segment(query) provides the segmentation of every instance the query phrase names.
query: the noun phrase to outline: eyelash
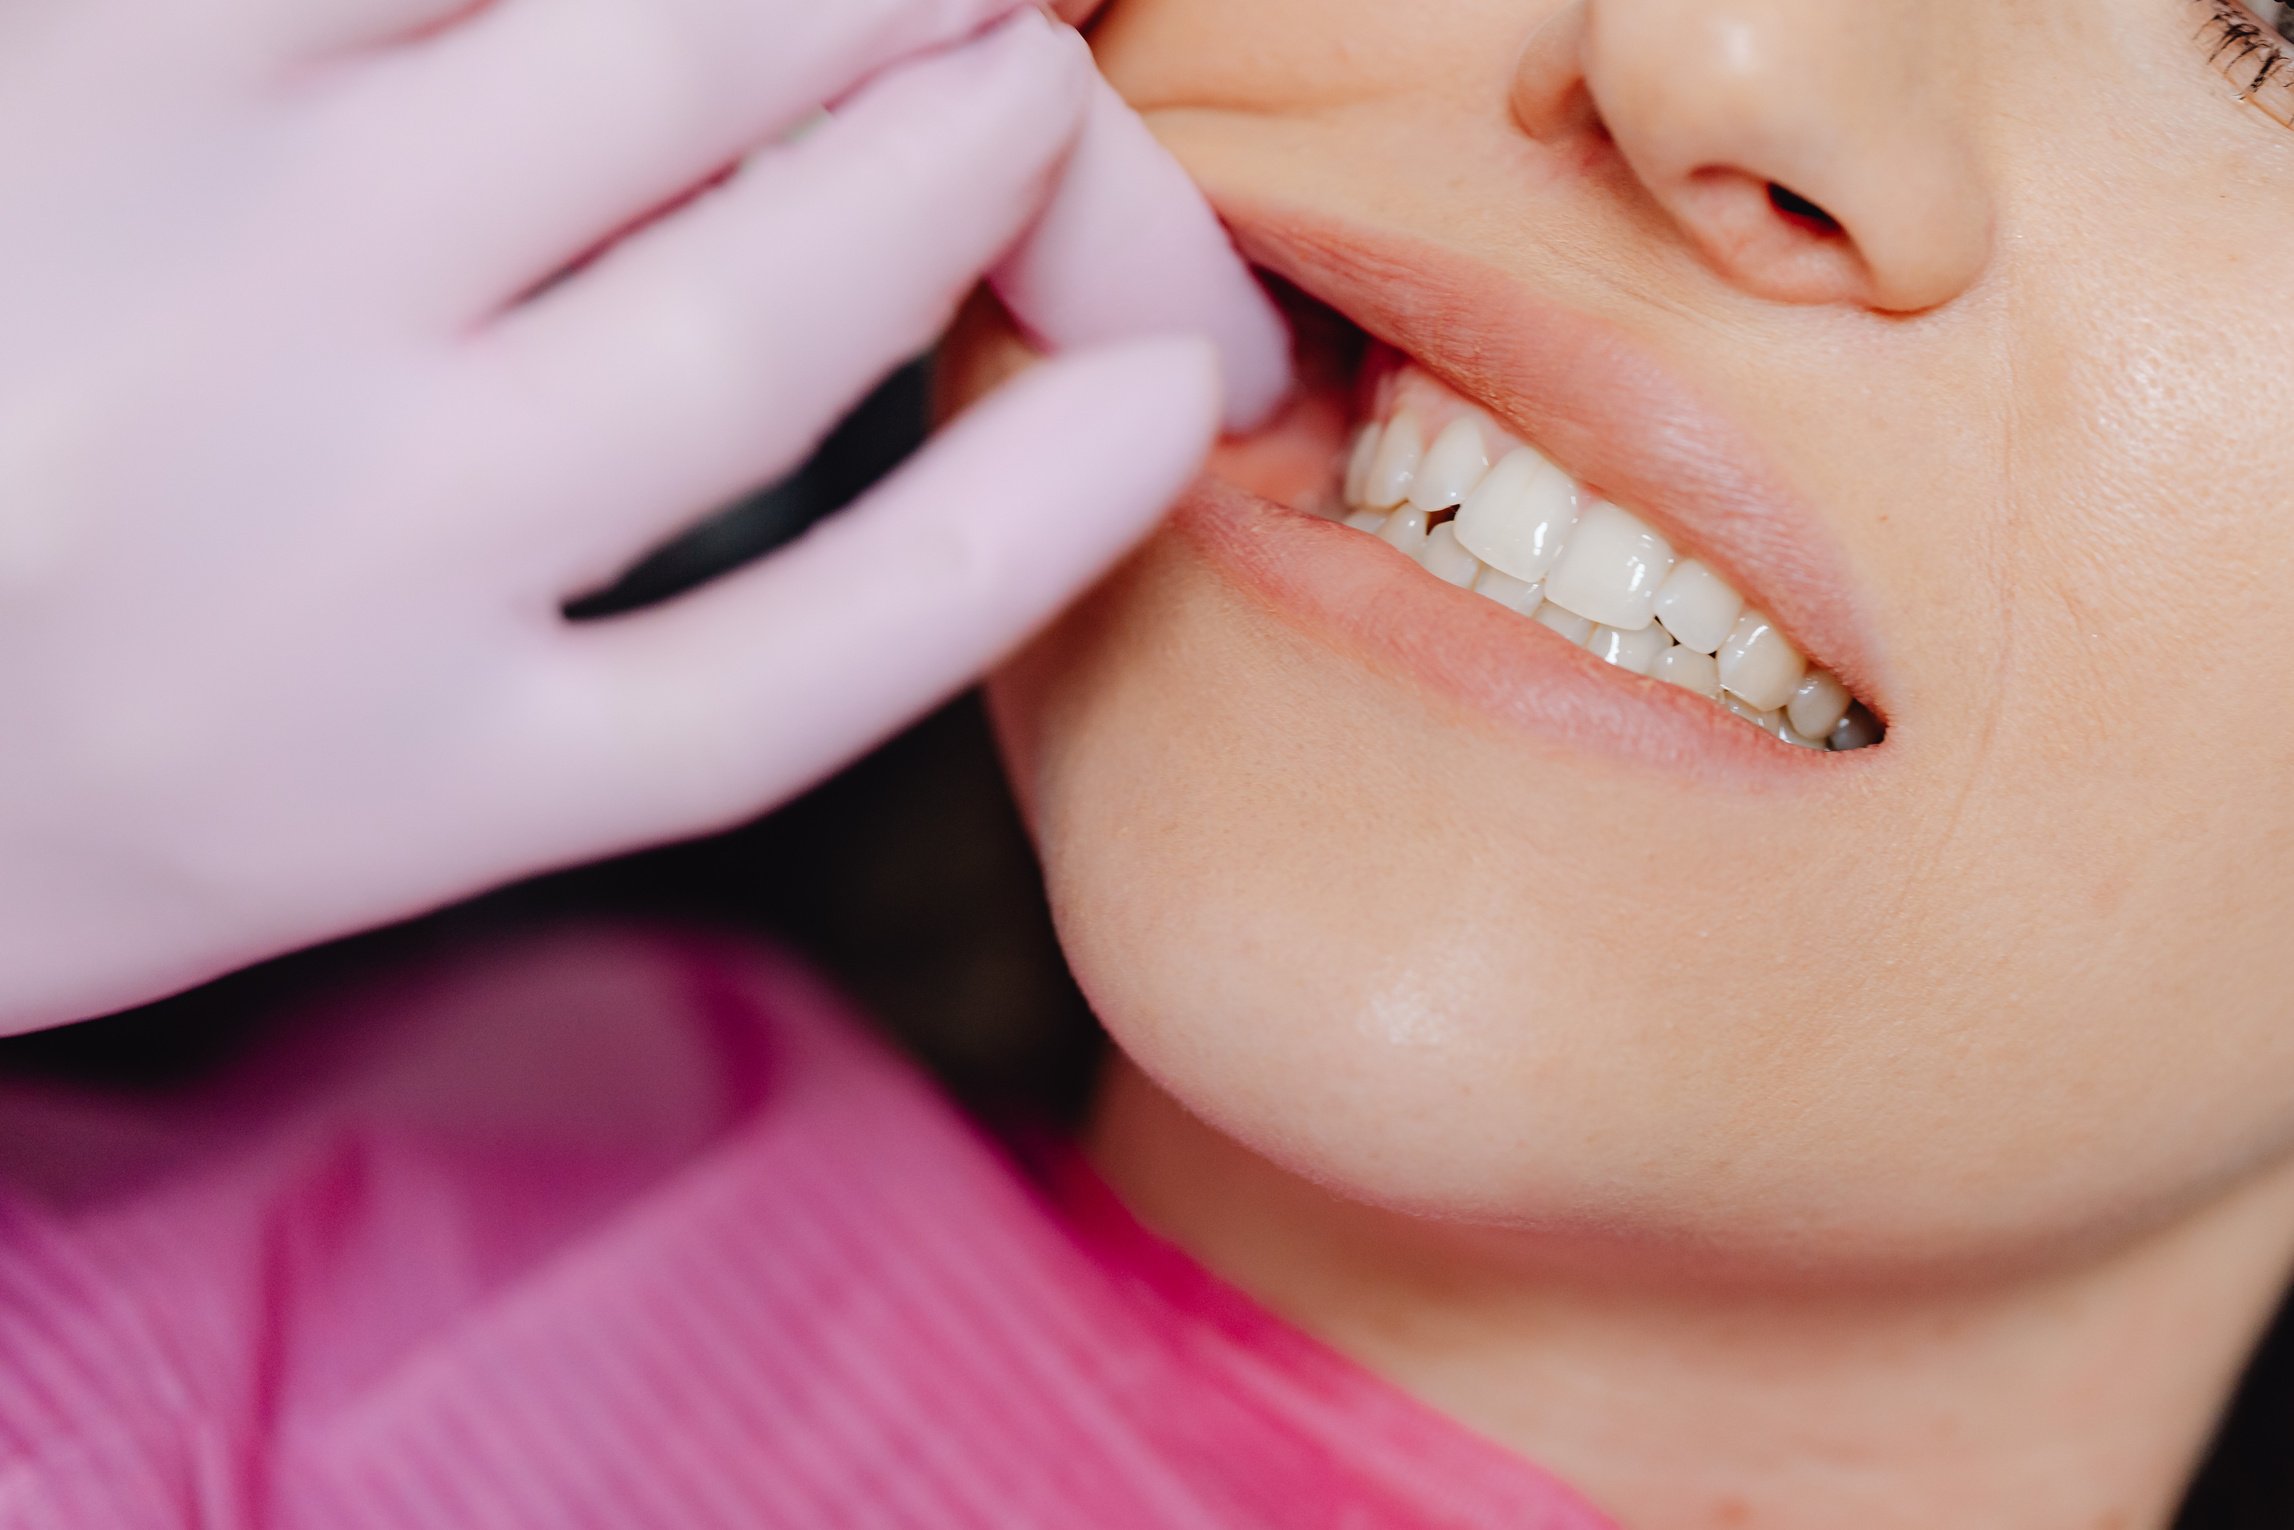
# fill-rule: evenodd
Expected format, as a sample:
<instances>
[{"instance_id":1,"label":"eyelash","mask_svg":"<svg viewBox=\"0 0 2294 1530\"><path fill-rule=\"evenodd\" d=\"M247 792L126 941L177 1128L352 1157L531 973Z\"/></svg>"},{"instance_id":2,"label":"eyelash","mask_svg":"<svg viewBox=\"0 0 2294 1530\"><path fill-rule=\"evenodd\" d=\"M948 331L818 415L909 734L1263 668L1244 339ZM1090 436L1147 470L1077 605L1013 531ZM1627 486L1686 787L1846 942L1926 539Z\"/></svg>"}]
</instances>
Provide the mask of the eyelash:
<instances>
[{"instance_id":1,"label":"eyelash","mask_svg":"<svg viewBox=\"0 0 2294 1530\"><path fill-rule=\"evenodd\" d=\"M2196 38L2218 69L2239 89L2240 99L2248 101L2282 124L2294 128L2294 34L2294 5L2284 0L2257 0L2252 6L2237 0L2193 0L2205 16ZM2262 19L2262 11L2270 12L2271 20Z\"/></svg>"}]
</instances>

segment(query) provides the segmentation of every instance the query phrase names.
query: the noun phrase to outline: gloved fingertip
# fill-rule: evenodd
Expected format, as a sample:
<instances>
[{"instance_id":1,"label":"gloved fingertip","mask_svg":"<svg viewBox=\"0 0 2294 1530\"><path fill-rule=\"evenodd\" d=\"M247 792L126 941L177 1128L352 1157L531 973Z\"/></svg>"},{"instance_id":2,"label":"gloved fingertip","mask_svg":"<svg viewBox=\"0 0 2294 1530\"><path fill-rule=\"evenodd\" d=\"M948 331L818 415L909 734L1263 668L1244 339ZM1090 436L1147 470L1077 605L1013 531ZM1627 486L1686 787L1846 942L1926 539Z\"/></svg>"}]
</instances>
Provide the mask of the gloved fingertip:
<instances>
[{"instance_id":1,"label":"gloved fingertip","mask_svg":"<svg viewBox=\"0 0 2294 1530\"><path fill-rule=\"evenodd\" d=\"M1089 507L1093 514L1142 524L1160 513L1194 477L1219 435L1223 418L1224 362L1216 345L1199 335L1162 335L1087 347L1029 370L985 402L973 426L1022 430L1032 439L1029 453L1039 471L1070 472L1102 486L1101 504ZM1083 507L1070 498L1059 502L1056 515L1076 534L1097 538L1075 523Z\"/></svg>"},{"instance_id":2,"label":"gloved fingertip","mask_svg":"<svg viewBox=\"0 0 2294 1530\"><path fill-rule=\"evenodd\" d=\"M1138 375L1141 403L1161 415L1161 434L1198 460L1215 442L1226 415L1228 365L1220 347L1208 336L1173 333L1105 346L1101 357L1107 365L1132 367Z\"/></svg>"},{"instance_id":3,"label":"gloved fingertip","mask_svg":"<svg viewBox=\"0 0 2294 1530\"><path fill-rule=\"evenodd\" d=\"M1289 329L1188 175L1110 86L1101 83L1056 197L1029 240L999 267L994 284L1019 322L1050 350L1153 334L1192 334L1207 338L1216 349L1224 375L1224 423L1234 431L1262 425L1280 406L1293 386Z\"/></svg>"},{"instance_id":4,"label":"gloved fingertip","mask_svg":"<svg viewBox=\"0 0 2294 1530\"><path fill-rule=\"evenodd\" d=\"M1055 74L1072 92L1075 109L1080 116L1099 79L1087 45L1076 31L1038 10L1024 6L983 32L959 49L1001 61L1007 58L1018 61L1014 66Z\"/></svg>"},{"instance_id":5,"label":"gloved fingertip","mask_svg":"<svg viewBox=\"0 0 2294 1530\"><path fill-rule=\"evenodd\" d=\"M1233 304L1232 330L1218 347L1226 378L1225 426L1230 432L1248 433L1269 423L1291 396L1296 384L1290 329L1275 306L1253 282L1250 296Z\"/></svg>"}]
</instances>

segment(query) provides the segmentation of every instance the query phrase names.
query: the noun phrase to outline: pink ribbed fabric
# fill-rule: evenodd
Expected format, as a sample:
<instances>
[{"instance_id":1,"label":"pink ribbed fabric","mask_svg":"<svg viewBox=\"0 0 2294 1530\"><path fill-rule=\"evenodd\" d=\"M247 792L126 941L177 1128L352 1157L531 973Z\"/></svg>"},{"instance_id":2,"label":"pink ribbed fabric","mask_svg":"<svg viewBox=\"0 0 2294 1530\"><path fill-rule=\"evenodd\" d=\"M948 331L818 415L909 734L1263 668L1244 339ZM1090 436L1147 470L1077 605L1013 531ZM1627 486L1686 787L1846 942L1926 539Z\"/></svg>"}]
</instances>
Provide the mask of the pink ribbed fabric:
<instances>
[{"instance_id":1,"label":"pink ribbed fabric","mask_svg":"<svg viewBox=\"0 0 2294 1530\"><path fill-rule=\"evenodd\" d=\"M1143 1232L1080 1170L1051 1192L1025 1176L788 963L698 942L589 931L400 984L312 1022L261 1066L195 1098L123 1103L10 1087L0 1097L0 1525L68 1530L198 1526L221 1530L444 1530L843 1527L1146 1530L1167 1527L1509 1526L1511 1530L1595 1530L1607 1523L1546 1475L1436 1416L1270 1317Z\"/></svg>"}]
</instances>

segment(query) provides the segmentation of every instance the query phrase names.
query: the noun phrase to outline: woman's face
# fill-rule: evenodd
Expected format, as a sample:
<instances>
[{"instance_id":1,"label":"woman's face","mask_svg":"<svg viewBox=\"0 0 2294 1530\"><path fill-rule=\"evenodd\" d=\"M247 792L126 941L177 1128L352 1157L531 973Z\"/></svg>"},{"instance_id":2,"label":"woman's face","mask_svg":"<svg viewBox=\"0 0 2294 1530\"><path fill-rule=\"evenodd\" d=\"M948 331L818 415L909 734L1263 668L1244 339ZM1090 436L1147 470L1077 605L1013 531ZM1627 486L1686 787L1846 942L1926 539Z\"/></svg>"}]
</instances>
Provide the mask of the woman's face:
<instances>
[{"instance_id":1,"label":"woman's face","mask_svg":"<svg viewBox=\"0 0 2294 1530\"><path fill-rule=\"evenodd\" d=\"M1588 0L1120 0L1097 34L1104 65L1207 188L1255 261L1342 320L1310 319L1316 388L1272 431L1224 450L1212 478L1136 562L1001 677L996 702L1076 973L1130 1057L1208 1121L1310 1179L1407 1211L1529 1227L1545 1249L1883 1275L2045 1258L2156 1223L2294 1147L2294 598L2294 309L2278 286L2294 248L2294 136L2226 79L2214 0ZM1883 743L1846 753L1792 747L1689 690L1599 662L1504 583L1462 589L1367 532L1330 521L1353 428L1410 404L1423 439L1461 412L1480 420L1489 457L1526 443L1572 475L1579 530L1598 495L1702 563L1887 724ZM2242 39L2244 81L2277 56L2268 31ZM1364 383L1347 324L1384 343Z\"/></svg>"}]
</instances>

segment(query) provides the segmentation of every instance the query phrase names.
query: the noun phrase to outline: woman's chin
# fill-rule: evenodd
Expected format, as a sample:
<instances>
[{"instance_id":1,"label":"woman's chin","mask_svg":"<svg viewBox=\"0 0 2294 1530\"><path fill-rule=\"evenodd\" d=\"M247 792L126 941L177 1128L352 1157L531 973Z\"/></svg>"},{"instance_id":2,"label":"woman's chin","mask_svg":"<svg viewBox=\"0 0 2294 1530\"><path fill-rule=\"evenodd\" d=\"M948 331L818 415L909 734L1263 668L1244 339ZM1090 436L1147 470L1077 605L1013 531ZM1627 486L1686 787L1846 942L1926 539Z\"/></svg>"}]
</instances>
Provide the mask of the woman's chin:
<instances>
[{"instance_id":1,"label":"woman's chin","mask_svg":"<svg viewBox=\"0 0 2294 1530\"><path fill-rule=\"evenodd\" d=\"M1781 919L1737 886L1707 899L1689 889L1730 886L1725 845L1775 806L1700 795L1707 784L1553 745L1487 722L1298 628L1231 579L1176 525L1000 674L991 692L1009 768L1038 842L1067 959L1096 1012L1126 1054L1204 1122L1307 1181L1416 1217L1518 1231L1515 1255L1705 1273L1733 1261L1751 1278L1910 1278L2048 1259L2173 1213L2229 1162L2200 1171L2141 1147L2098 1151L2096 1137L2144 1130L2091 1108L2000 1113L1999 1092L2041 1094L2059 1064L2032 1054L1972 1093L1948 1053L1896 1046L1934 990L1847 998L1828 961L1841 921L1869 917L1848 888L1826 890L1833 921Z\"/></svg>"}]
</instances>

